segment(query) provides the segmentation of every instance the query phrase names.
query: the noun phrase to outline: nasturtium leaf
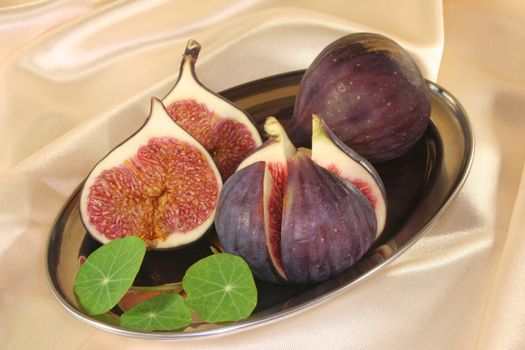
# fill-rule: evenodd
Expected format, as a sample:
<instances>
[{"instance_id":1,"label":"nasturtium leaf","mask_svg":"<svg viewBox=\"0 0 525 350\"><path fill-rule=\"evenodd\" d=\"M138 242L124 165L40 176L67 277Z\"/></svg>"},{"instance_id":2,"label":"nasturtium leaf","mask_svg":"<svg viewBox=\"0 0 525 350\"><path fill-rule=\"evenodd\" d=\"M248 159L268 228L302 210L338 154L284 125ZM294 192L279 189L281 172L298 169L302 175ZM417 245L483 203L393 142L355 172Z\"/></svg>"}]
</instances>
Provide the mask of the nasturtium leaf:
<instances>
[{"instance_id":1,"label":"nasturtium leaf","mask_svg":"<svg viewBox=\"0 0 525 350\"><path fill-rule=\"evenodd\" d=\"M202 319L208 322L214 322L235 321L246 318L253 312L257 302L257 291L251 270L245 261L240 257L224 253L219 253L207 257L198 261L187 270L183 280L183 287L188 296L186 303L196 311Z\"/></svg>"},{"instance_id":2,"label":"nasturtium leaf","mask_svg":"<svg viewBox=\"0 0 525 350\"><path fill-rule=\"evenodd\" d=\"M125 328L141 331L164 331L175 330L187 327L191 323L192 317L191 309L186 305L183 299L180 295L171 293L163 293L149 300L140 303L121 315L121 326Z\"/></svg>"},{"instance_id":3,"label":"nasturtium leaf","mask_svg":"<svg viewBox=\"0 0 525 350\"><path fill-rule=\"evenodd\" d=\"M146 251L146 246L143 240L137 237L131 236L125 238L112 241L99 248L89 255L86 261L80 268L76 276L74 283L74 290L83 309L90 315L96 315L104 313L114 307L131 286L139 270Z\"/></svg>"}]
</instances>

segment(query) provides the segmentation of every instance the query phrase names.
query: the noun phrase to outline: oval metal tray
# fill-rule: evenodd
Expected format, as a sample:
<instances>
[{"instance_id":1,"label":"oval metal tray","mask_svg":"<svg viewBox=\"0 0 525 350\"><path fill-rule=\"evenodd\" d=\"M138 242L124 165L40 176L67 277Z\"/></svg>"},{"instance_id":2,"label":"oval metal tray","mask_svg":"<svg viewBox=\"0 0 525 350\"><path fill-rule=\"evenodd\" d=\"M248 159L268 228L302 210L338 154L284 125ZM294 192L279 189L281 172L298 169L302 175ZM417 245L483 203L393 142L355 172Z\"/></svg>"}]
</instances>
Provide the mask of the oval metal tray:
<instances>
[{"instance_id":1,"label":"oval metal tray","mask_svg":"<svg viewBox=\"0 0 525 350\"><path fill-rule=\"evenodd\" d=\"M387 224L385 231L364 257L349 269L337 276L320 284L288 286L257 282L259 297L257 308L250 318L239 322L217 324L195 323L181 332L137 332L118 327L105 320L87 316L79 307L73 292L74 277L79 267L79 257L87 255L98 246L85 230L80 220L78 206L81 184L68 200L51 231L47 253L47 269L49 283L54 295L62 306L78 319L102 330L122 335L150 339L186 339L224 335L273 322L315 306L327 299L350 288L355 288L358 283L398 257L429 229L455 197L466 179L473 158L473 138L466 114L458 101L448 92L435 83L428 82L432 106L431 124L422 139L408 152L400 158L375 165L385 184L389 205ZM222 95L250 113L259 125L267 116L274 115L284 122L291 116L294 100L303 71L298 71L261 79L226 90ZM196 244L182 249L148 253L135 283L141 285L152 285L179 281L187 267L197 259L211 253L207 246L213 243L214 232Z\"/></svg>"}]
</instances>

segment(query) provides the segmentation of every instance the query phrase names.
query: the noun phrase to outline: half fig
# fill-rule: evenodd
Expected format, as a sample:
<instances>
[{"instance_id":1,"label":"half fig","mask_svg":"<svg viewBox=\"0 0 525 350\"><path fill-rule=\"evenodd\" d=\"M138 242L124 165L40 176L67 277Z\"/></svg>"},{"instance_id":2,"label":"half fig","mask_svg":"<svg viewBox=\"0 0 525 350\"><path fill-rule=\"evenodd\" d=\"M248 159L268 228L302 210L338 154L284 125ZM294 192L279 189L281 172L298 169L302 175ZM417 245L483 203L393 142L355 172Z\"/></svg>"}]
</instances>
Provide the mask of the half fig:
<instances>
[{"instance_id":1,"label":"half fig","mask_svg":"<svg viewBox=\"0 0 525 350\"><path fill-rule=\"evenodd\" d=\"M163 100L167 110L172 119L193 136L207 149L216 163L223 178L225 180L234 172L242 160L262 143L258 130L248 115L220 96L207 89L196 77L195 66L201 47L199 43L194 40L190 40L187 45L182 60L178 79L172 89Z\"/></svg>"},{"instance_id":2,"label":"half fig","mask_svg":"<svg viewBox=\"0 0 525 350\"><path fill-rule=\"evenodd\" d=\"M220 195L215 225L217 233L226 252L242 256L249 263L256 277L270 282L315 283L326 279L349 267L365 253L378 235L378 221L370 200L353 184L351 180L377 181L372 173L362 170L349 181L339 176L340 168L347 174L363 165L358 158L351 158L333 142L330 135L321 130L322 124L315 127L314 142L316 146L315 157L320 159L323 153L333 167L328 171L314 161L314 152L306 149L296 149L277 120L270 116L265 123L265 130L271 138L241 163L238 171L227 180ZM384 199L380 184L365 188L378 188L380 199Z\"/></svg>"},{"instance_id":3,"label":"half fig","mask_svg":"<svg viewBox=\"0 0 525 350\"><path fill-rule=\"evenodd\" d=\"M132 235L142 238L150 248L171 248L188 244L200 238L212 225L215 215L218 198L222 185L221 176L212 158L203 146L192 136L170 119L161 101L153 98L150 115L141 129L103 158L94 168L86 179L81 195L80 204L81 219L88 232L101 243L106 243L114 239Z\"/></svg>"}]
</instances>

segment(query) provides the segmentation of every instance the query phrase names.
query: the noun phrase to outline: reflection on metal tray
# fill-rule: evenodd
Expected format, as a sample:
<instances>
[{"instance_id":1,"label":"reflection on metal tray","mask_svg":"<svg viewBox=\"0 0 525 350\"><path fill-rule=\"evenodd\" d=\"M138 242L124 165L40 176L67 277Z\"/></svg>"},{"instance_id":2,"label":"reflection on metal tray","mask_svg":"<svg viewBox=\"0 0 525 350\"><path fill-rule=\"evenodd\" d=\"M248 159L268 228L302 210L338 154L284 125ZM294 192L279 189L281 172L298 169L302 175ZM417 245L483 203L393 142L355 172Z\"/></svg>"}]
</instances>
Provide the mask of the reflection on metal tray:
<instances>
[{"instance_id":1,"label":"reflection on metal tray","mask_svg":"<svg viewBox=\"0 0 525 350\"><path fill-rule=\"evenodd\" d=\"M454 97L435 83L428 82L431 95L432 109L431 124L424 136L409 152L399 158L375 165L385 184L388 198L388 219L384 233L364 257L351 268L331 279L316 285L299 285L291 286L257 282L259 297L257 308L250 318L236 323L213 324L197 323L180 332L139 332L123 329L84 314L78 305L73 293L73 281L79 265L79 256L86 255L99 246L86 232L80 220L78 208L80 186L66 203L51 232L47 254L47 266L50 285L59 303L78 319L102 330L123 335L151 339L184 339L223 335L272 322L315 306L327 299L350 288L355 288L358 283L399 256L431 227L454 198L465 181L473 157L473 138L465 112ZM298 71L265 78L226 90L221 94L250 113L259 125L269 115L274 115L284 122L291 116L294 100L303 71ZM211 253L208 247L213 243L215 232L210 232L204 239L193 245L182 249L148 252L136 282L140 285L152 285L179 281L188 266L200 258Z\"/></svg>"}]
</instances>

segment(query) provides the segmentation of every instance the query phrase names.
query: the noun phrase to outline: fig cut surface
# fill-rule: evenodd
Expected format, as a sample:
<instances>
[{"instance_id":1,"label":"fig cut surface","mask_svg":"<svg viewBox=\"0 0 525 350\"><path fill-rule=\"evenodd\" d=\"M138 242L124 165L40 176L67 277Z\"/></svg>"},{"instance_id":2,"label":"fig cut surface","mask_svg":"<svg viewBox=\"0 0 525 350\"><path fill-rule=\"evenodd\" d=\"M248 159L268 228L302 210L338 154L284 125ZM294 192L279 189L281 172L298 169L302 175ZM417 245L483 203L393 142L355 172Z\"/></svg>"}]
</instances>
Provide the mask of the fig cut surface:
<instances>
[{"instance_id":1,"label":"fig cut surface","mask_svg":"<svg viewBox=\"0 0 525 350\"><path fill-rule=\"evenodd\" d=\"M93 237L102 243L118 238L133 235L141 237L150 248L171 248L191 243L201 237L213 223L219 194L222 184L221 176L211 157L203 146L169 117L161 101L153 98L150 115L142 128L111 152L96 165L87 178L81 195L80 206L81 217L84 225Z\"/></svg>"},{"instance_id":2,"label":"fig cut surface","mask_svg":"<svg viewBox=\"0 0 525 350\"><path fill-rule=\"evenodd\" d=\"M261 138L258 131L249 116L226 100L208 89L198 80L195 70L195 66L201 47L195 40L189 40L182 59L178 79L172 89L163 100L167 110L172 119L193 136L207 149L216 163L224 180L228 178L237 168L240 162L257 147L261 144Z\"/></svg>"}]
</instances>

